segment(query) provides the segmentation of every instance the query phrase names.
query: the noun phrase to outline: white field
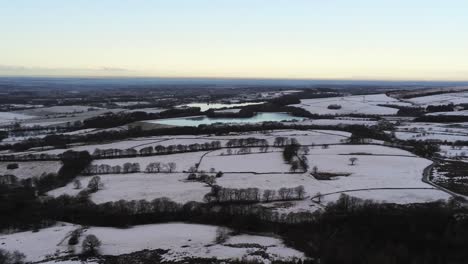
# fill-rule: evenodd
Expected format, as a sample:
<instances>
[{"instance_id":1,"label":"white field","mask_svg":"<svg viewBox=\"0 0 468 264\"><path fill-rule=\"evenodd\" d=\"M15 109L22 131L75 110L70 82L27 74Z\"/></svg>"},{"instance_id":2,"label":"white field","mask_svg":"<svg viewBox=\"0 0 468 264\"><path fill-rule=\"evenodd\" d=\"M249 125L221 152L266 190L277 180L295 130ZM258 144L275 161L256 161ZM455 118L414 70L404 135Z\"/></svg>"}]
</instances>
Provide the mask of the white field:
<instances>
[{"instance_id":1,"label":"white field","mask_svg":"<svg viewBox=\"0 0 468 264\"><path fill-rule=\"evenodd\" d=\"M421 181L423 169L432 163L428 160L412 156L412 154L402 150L387 147L370 145L365 146L359 145L352 146L345 145L343 146L331 146L327 149L313 148L308 156L310 167L317 166L321 172L352 173L346 177L337 177L332 180L317 180L308 174L265 174L261 175L234 173L228 173L217 179L217 183L224 187L240 188L255 187L262 189L272 189L277 190L282 187L294 187L300 185L304 185L307 195L312 196L319 192L323 194L357 189L388 188L433 188ZM388 200L386 196L391 191L385 192L374 191L365 197L380 201L399 201L393 197L400 196L400 203L411 202L427 202L450 197L443 192L436 190L424 190L421 194L413 195L421 190L398 190L392 192ZM349 157L358 157L357 165L350 166ZM373 155L348 155L353 152L373 153ZM358 192L351 195L359 195Z\"/></svg>"},{"instance_id":2,"label":"white field","mask_svg":"<svg viewBox=\"0 0 468 264\"><path fill-rule=\"evenodd\" d=\"M192 181L186 181L187 174L183 173L173 173L169 174L161 173L134 173L130 174L112 174L100 175L101 179L104 184L104 188L95 193L91 194L91 200L98 204L112 201L125 200L140 200L142 199L150 201L156 198L166 197L176 202L183 203L191 201L203 201L204 195L210 191L210 187L203 183ZM76 196L80 190L74 189L72 183L62 187L48 192L48 195L56 197L65 194ZM77 177L85 188L92 177L92 176Z\"/></svg>"},{"instance_id":3,"label":"white field","mask_svg":"<svg viewBox=\"0 0 468 264\"><path fill-rule=\"evenodd\" d=\"M434 95L425 96L412 98L407 100L411 102L416 104L425 106L432 105L443 105L452 103L455 104L461 104L468 103L468 92L461 92L457 93L449 93Z\"/></svg>"},{"instance_id":4,"label":"white field","mask_svg":"<svg viewBox=\"0 0 468 264\"><path fill-rule=\"evenodd\" d=\"M403 132L395 132L395 136L399 139L404 140L437 140L450 142L454 142L459 140L463 141L467 141L468 140L468 136L464 135L445 134L439 133L423 133Z\"/></svg>"},{"instance_id":5,"label":"white field","mask_svg":"<svg viewBox=\"0 0 468 264\"><path fill-rule=\"evenodd\" d=\"M398 109L388 107L378 106L378 104L386 104L409 105L411 104L403 102L396 99L389 97L384 94L375 94L371 95L361 95L341 97L310 99L301 100L301 103L292 106L300 107L314 114L320 114L324 115L326 114L337 115L358 114L381 115L395 115L398 111ZM337 104L343 107L335 110L326 108L332 104Z\"/></svg>"},{"instance_id":6,"label":"white field","mask_svg":"<svg viewBox=\"0 0 468 264\"><path fill-rule=\"evenodd\" d=\"M0 112L0 125L6 125L13 122L23 120L35 118L35 116L18 113L10 112Z\"/></svg>"},{"instance_id":7,"label":"white field","mask_svg":"<svg viewBox=\"0 0 468 264\"><path fill-rule=\"evenodd\" d=\"M214 168L218 171L229 172L255 172L259 173L272 172L289 172L290 166L283 161L281 149L276 148L272 148L266 153L258 153L254 147L251 154L220 155L227 152L224 150L219 150L211 152L205 156L199 166L199 170L209 171L211 167ZM232 149L233 153L239 149Z\"/></svg>"},{"instance_id":8,"label":"white field","mask_svg":"<svg viewBox=\"0 0 468 264\"><path fill-rule=\"evenodd\" d=\"M404 140L411 140L409 139L418 140L440 140L444 141L453 142L459 140L468 140L468 132L466 123L453 123L449 124L439 123L405 123L405 124L398 126L395 135L398 138Z\"/></svg>"},{"instance_id":9,"label":"white field","mask_svg":"<svg viewBox=\"0 0 468 264\"><path fill-rule=\"evenodd\" d=\"M20 179L23 179L41 176L43 173L57 173L63 164L59 161L24 161L18 162L0 162L0 175L7 175L5 174L13 175ZM18 164L18 168L11 170L7 169L7 165L14 163Z\"/></svg>"},{"instance_id":10,"label":"white field","mask_svg":"<svg viewBox=\"0 0 468 264\"><path fill-rule=\"evenodd\" d=\"M271 237L241 234L232 236L224 244L215 244L217 226L179 223L169 223L167 224L156 224L136 226L127 229L104 227L86 227L80 239L80 243L73 248L76 253L81 253L81 242L87 234L95 234L101 241L100 253L106 255L119 255L147 249L164 249L170 251L164 255L164 260L181 260L186 257L229 259L255 258L249 255L256 248L230 247L229 244L242 244L247 243L260 245L266 247L265 252L270 258L266 259L256 256L257 260L268 263L272 260L291 260L295 258L305 259L303 253L285 246L281 240ZM69 233L81 226L64 224L53 227L42 229L38 232L22 232L5 235L0 235L1 247L11 251L18 250L24 253L27 261L37 261L44 260L49 255L65 256L70 248L67 244Z\"/></svg>"},{"instance_id":11,"label":"white field","mask_svg":"<svg viewBox=\"0 0 468 264\"><path fill-rule=\"evenodd\" d=\"M467 157L468 155L468 147L466 146L461 146L461 148L458 148L458 147L454 149L450 146L445 145L441 145L439 154L445 157L451 158L458 157Z\"/></svg>"},{"instance_id":12,"label":"white field","mask_svg":"<svg viewBox=\"0 0 468 264\"><path fill-rule=\"evenodd\" d=\"M217 179L217 184L224 187L239 188L257 187L262 190L267 189L277 190L283 187L295 187L299 185L304 185L307 195L312 196L319 192L323 194L361 189L390 188L433 188L421 181L424 168L431 164L431 161L417 157L410 153L401 149L375 145L330 145L328 149L317 147L311 148L308 157L310 168L317 166L320 172L350 173L350 176L337 177L331 180L317 180L308 173L299 173L295 174L287 173L290 167L282 159L281 152L276 148L270 148L269 153L256 153L258 149L252 148L253 154L235 155L219 155L226 150L218 150L210 152L204 157L200 165L199 170L209 171L211 167L224 172L224 176ZM185 181L188 173L155 174L134 173L126 174L100 175L105 185L104 189L91 195L91 199L97 203L121 200L136 200L143 199L150 200L161 197L167 197L177 202L202 201L204 195L210 191L209 187L202 183ZM413 190L401 190L362 192L353 192L352 195L358 195L380 201L388 201L404 203L409 202L424 202L449 198L446 193L436 190ZM140 162L142 171L147 163L154 161L167 162L173 161L177 163L178 167L177 171L187 169L199 160L203 152L162 156L121 159L95 160L95 164L121 165L125 162ZM70 185L51 191L48 195L57 196L63 194L75 195L79 192ZM358 157L356 165L350 166L349 157ZM85 187L91 177L79 177ZM301 207L310 207L311 202L306 206L303 201ZM262 173L266 174L256 174L251 172ZM157 158L168 158L163 160Z\"/></svg>"}]
</instances>

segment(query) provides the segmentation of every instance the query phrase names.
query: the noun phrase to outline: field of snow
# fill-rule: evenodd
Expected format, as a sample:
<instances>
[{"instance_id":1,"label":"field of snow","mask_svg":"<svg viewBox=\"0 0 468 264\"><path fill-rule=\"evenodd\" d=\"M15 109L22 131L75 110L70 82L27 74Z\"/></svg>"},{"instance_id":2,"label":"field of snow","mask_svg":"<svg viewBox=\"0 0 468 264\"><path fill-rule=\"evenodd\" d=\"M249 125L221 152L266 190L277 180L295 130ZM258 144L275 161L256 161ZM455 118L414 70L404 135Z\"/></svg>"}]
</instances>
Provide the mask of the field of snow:
<instances>
[{"instance_id":1,"label":"field of snow","mask_svg":"<svg viewBox=\"0 0 468 264\"><path fill-rule=\"evenodd\" d=\"M164 260L181 260L187 257L213 258L224 259L236 259L249 258L268 263L272 260L288 260L305 258L303 253L285 246L282 241L276 238L264 236L239 234L230 236L225 243L219 244L215 242L217 226L179 223L167 223L135 226L130 228L90 227L84 228L80 241L74 248L75 253L81 253L81 242L87 234L94 234L101 242L100 253L104 255L119 255L147 249L165 249L170 251L164 255ZM61 256L66 255L70 247L67 243L70 232L80 227L69 223L53 227L42 229L38 232L23 232L4 235L0 235L0 245L7 250L19 250L27 256L26 261L41 261L52 255ZM251 255L252 251L263 251L269 257L265 259L257 255ZM265 248L251 246L233 247L242 244L256 244Z\"/></svg>"},{"instance_id":2,"label":"field of snow","mask_svg":"<svg viewBox=\"0 0 468 264\"><path fill-rule=\"evenodd\" d=\"M468 147L466 146L462 146L454 148L453 148L450 146L445 145L441 145L439 154L445 157L451 158L458 157L467 157L468 153Z\"/></svg>"},{"instance_id":3,"label":"field of snow","mask_svg":"<svg viewBox=\"0 0 468 264\"><path fill-rule=\"evenodd\" d=\"M103 189L95 193L91 194L91 200L98 204L111 201L126 200L140 200L142 199L150 201L156 198L166 197L176 202L183 203L191 201L203 201L203 196L211 190L206 184L192 181L186 181L187 174L181 173L173 173L169 174L159 173L133 173L131 174L112 174L100 175L101 179L104 184ZM62 187L48 192L48 195L55 197L65 194L76 196L80 190L74 189L72 183ZM92 176L78 177L84 187L86 187Z\"/></svg>"},{"instance_id":4,"label":"field of snow","mask_svg":"<svg viewBox=\"0 0 468 264\"><path fill-rule=\"evenodd\" d=\"M57 173L63 164L59 161L23 161L19 162L0 162L0 175L13 175L20 179L24 179L34 177L38 177L45 173ZM18 168L11 170L7 169L7 165L12 163L18 164Z\"/></svg>"},{"instance_id":5,"label":"field of snow","mask_svg":"<svg viewBox=\"0 0 468 264\"><path fill-rule=\"evenodd\" d=\"M32 119L36 117L37 116L23 114L19 113L9 112L0 112L0 125L6 125L16 121L24 120L28 119Z\"/></svg>"},{"instance_id":6,"label":"field of snow","mask_svg":"<svg viewBox=\"0 0 468 264\"><path fill-rule=\"evenodd\" d=\"M453 134L433 133L429 133L425 132L421 133L405 132L395 132L396 139L397 138L403 140L437 140L450 142L454 142L459 140L464 141L468 141L468 136L466 135Z\"/></svg>"},{"instance_id":7,"label":"field of snow","mask_svg":"<svg viewBox=\"0 0 468 264\"><path fill-rule=\"evenodd\" d=\"M323 194L349 190L381 188L433 188L421 181L423 169L432 163L428 160L416 157L410 153L400 149L370 145L344 145L342 146L331 146L327 149L315 148L310 151L308 158L311 168L317 165L319 172L346 173L352 173L348 176L337 177L331 180L317 180L308 173L302 174L264 174L260 175L235 173L227 173L222 177L217 179L217 184L224 187L239 188L256 187L260 189L272 189L277 190L283 187L294 187L300 185L304 185L307 195L312 196L319 192ZM395 195L399 193L402 202L421 202L432 201L448 197L446 193L436 190L423 191L417 190L405 190L390 192L371 192L365 197L381 201L391 200L396 201ZM358 157L356 165L350 166L349 157ZM374 155L348 155L351 153L371 153ZM386 194L391 195L387 200Z\"/></svg>"},{"instance_id":8,"label":"field of snow","mask_svg":"<svg viewBox=\"0 0 468 264\"><path fill-rule=\"evenodd\" d=\"M267 153L258 153L256 149L252 149L252 153L239 155L238 154L228 155L221 155L221 153L225 153L225 150L218 150L210 153L205 156L199 166L199 170L209 171L211 167L214 168L218 171L229 172L256 172L260 173L271 172L288 172L291 166L285 163L282 157L281 149L272 149ZM232 149L234 154L239 149ZM270 152L274 150L276 152Z\"/></svg>"},{"instance_id":9,"label":"field of snow","mask_svg":"<svg viewBox=\"0 0 468 264\"><path fill-rule=\"evenodd\" d=\"M393 98L389 97L384 94L374 94L372 95L365 95L341 97L324 98L314 99L303 99L300 104L293 105L293 106L300 107L314 114L320 114L324 115L328 114L335 115L359 114L380 115L395 115L399 109L381 106L377 106L380 104L393 104L405 106L410 105L409 103L405 103ZM341 109L328 109L328 106L334 104L341 105Z\"/></svg>"},{"instance_id":10,"label":"field of snow","mask_svg":"<svg viewBox=\"0 0 468 264\"><path fill-rule=\"evenodd\" d=\"M413 103L424 106L433 105L444 105L452 103L455 104L463 104L468 103L468 92L460 92L458 93L449 93L433 95L418 97L412 98L407 100Z\"/></svg>"},{"instance_id":11,"label":"field of snow","mask_svg":"<svg viewBox=\"0 0 468 264\"><path fill-rule=\"evenodd\" d=\"M395 136L399 139L406 140L412 140L410 139L419 140L438 140L452 142L459 140L468 140L468 134L467 125L464 123L451 124L437 123L406 123L397 127L397 132L395 132Z\"/></svg>"},{"instance_id":12,"label":"field of snow","mask_svg":"<svg viewBox=\"0 0 468 264\"><path fill-rule=\"evenodd\" d=\"M37 232L28 231L2 235L0 233L0 248L10 251L18 250L19 251L26 255L26 261L33 262L42 260L57 253L57 255L63 255L68 249L67 245L68 239L64 240L71 232L79 227L79 225L66 224L59 224L56 226L43 229Z\"/></svg>"}]
</instances>

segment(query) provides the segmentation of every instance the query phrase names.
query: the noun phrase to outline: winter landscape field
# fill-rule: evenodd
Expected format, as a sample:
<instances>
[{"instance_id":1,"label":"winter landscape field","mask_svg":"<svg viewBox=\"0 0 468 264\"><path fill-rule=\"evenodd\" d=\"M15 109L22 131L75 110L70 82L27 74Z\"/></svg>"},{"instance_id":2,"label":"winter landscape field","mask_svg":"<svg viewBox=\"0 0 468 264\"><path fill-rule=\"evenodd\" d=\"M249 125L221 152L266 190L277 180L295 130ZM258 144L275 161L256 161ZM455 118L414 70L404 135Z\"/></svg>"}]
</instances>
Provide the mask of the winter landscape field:
<instances>
[{"instance_id":1,"label":"winter landscape field","mask_svg":"<svg viewBox=\"0 0 468 264\"><path fill-rule=\"evenodd\" d=\"M122 1L102 0L18 0L0 3L0 264L468 264L468 33L468 0L323 1L221 0Z\"/></svg>"},{"instance_id":2,"label":"winter landscape field","mask_svg":"<svg viewBox=\"0 0 468 264\"><path fill-rule=\"evenodd\" d=\"M212 104L173 104L174 108L157 106L160 111L144 112L151 100L124 103L37 107L32 105L26 109L4 115L2 148L0 158L0 177L3 190L14 193L6 199L36 199L41 204L40 215L50 215L32 226L29 222L39 216L16 218L16 224L4 224L4 233L0 235L0 247L12 257L39 263L98 263L130 258L145 259L169 263L202 262L206 260L271 263L315 261L309 250L284 239L291 235L252 225L248 221L266 221L271 225L293 225L312 223L321 215L344 206L416 206L455 202L464 205L467 177L463 166L468 160L466 121L459 100L465 93L422 96L402 99L403 94L390 92L374 94L327 96L323 98L301 99L309 93L320 95L320 90L305 90L282 94L262 103ZM187 116L205 114L218 121L210 125L190 126L154 126L158 121L182 113ZM296 121L230 122L225 120L243 119L245 115L254 115L264 108L299 116ZM300 102L290 104L291 98ZM230 222L222 216L237 220Z\"/></svg>"}]
</instances>

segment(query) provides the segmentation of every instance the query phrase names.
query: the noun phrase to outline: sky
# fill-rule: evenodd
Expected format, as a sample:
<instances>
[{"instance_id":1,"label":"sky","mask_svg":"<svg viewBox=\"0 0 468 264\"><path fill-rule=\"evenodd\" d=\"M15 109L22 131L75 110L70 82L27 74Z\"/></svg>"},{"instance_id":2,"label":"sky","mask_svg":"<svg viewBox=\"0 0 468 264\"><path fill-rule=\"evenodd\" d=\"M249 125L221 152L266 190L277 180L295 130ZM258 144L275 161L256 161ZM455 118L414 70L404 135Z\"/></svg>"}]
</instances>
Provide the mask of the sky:
<instances>
[{"instance_id":1,"label":"sky","mask_svg":"<svg viewBox=\"0 0 468 264\"><path fill-rule=\"evenodd\" d=\"M468 80L468 1L464 0L218 0L18 0L12 1L0 0L0 76L127 76L182 77L312 79L402 80Z\"/></svg>"}]
</instances>

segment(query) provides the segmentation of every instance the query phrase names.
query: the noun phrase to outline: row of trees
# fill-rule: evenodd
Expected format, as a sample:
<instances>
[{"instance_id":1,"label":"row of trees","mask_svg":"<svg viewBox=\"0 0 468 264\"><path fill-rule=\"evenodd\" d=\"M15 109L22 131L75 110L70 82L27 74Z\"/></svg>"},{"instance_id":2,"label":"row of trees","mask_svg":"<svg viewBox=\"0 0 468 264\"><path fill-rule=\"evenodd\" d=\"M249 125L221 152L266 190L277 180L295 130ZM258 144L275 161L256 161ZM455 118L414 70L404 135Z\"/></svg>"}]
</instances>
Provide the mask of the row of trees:
<instances>
[{"instance_id":1,"label":"row of trees","mask_svg":"<svg viewBox=\"0 0 468 264\"><path fill-rule=\"evenodd\" d=\"M299 200L304 199L305 193L304 186L301 185L293 188L281 188L278 190L272 190L268 189L263 191L263 192L258 189L260 188L225 188L218 185L213 185L210 192L206 194L204 198L206 202L223 203L256 203L261 202L282 201Z\"/></svg>"},{"instance_id":2,"label":"row of trees","mask_svg":"<svg viewBox=\"0 0 468 264\"><path fill-rule=\"evenodd\" d=\"M138 162L133 163L128 162L121 165L117 165L113 166L105 164L95 165L97 164L90 165L85 168L81 173L87 175L102 174L107 174L132 173L141 172L140 165ZM157 162L153 162L146 166L145 172L150 173L154 173L167 172L171 173L175 171L177 167L176 163L172 162L167 163Z\"/></svg>"},{"instance_id":3,"label":"row of trees","mask_svg":"<svg viewBox=\"0 0 468 264\"><path fill-rule=\"evenodd\" d=\"M252 137L247 138L231 139L226 143L226 147L230 148L233 147L247 147L245 146L252 147L260 147L269 146L269 144L267 140L265 139L260 139Z\"/></svg>"},{"instance_id":4,"label":"row of trees","mask_svg":"<svg viewBox=\"0 0 468 264\"><path fill-rule=\"evenodd\" d=\"M213 141L204 143L200 144L198 143L187 145L181 145L183 144L165 146L161 145L154 146L150 146L142 148L138 151L135 149L131 148L123 150L119 149L96 149L92 154L94 158L124 157L145 156L157 155L177 153L198 151L213 150L221 148L221 141Z\"/></svg>"}]
</instances>

